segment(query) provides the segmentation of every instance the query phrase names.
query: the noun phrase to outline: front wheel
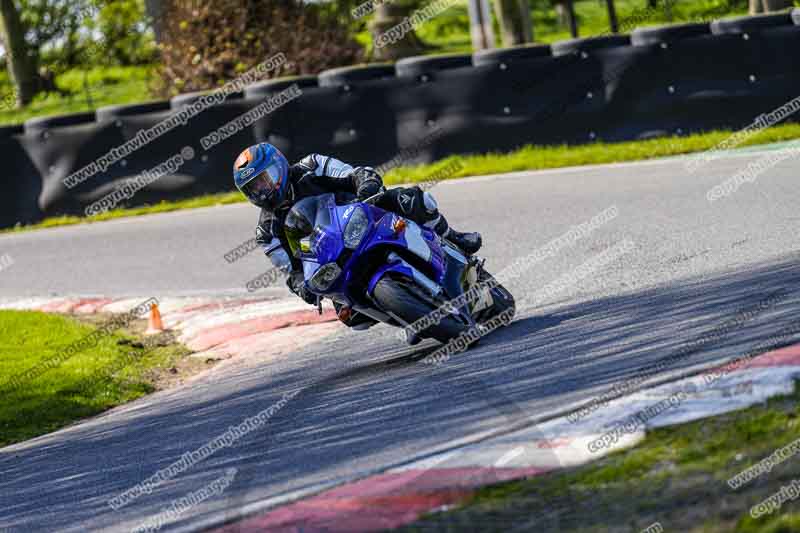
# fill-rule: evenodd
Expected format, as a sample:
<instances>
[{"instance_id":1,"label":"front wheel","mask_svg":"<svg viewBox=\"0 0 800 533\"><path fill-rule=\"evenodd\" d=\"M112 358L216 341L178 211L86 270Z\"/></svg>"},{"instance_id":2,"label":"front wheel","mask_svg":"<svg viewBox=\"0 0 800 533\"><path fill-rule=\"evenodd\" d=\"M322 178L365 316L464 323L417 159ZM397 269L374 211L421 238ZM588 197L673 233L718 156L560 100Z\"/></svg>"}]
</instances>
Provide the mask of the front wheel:
<instances>
[{"instance_id":1,"label":"front wheel","mask_svg":"<svg viewBox=\"0 0 800 533\"><path fill-rule=\"evenodd\" d=\"M509 319L514 316L516 309L515 300L513 296L503 285L499 284L491 274L481 267L478 274L478 283L486 284L490 283L493 285L489 292L492 302L491 306L475 314L474 319L479 322L483 322L499 315L506 311L510 311L510 315Z\"/></svg>"},{"instance_id":2,"label":"front wheel","mask_svg":"<svg viewBox=\"0 0 800 533\"><path fill-rule=\"evenodd\" d=\"M376 285L373 292L373 297L376 303L384 310L395 315L404 322L408 324L413 324L419 320L428 317L436 308L433 303L426 301L415 293L414 288L410 287L408 282L384 277ZM446 343L468 330L469 325L452 315L447 314L441 320L418 333L420 337L426 337L433 338L442 343Z\"/></svg>"}]
</instances>

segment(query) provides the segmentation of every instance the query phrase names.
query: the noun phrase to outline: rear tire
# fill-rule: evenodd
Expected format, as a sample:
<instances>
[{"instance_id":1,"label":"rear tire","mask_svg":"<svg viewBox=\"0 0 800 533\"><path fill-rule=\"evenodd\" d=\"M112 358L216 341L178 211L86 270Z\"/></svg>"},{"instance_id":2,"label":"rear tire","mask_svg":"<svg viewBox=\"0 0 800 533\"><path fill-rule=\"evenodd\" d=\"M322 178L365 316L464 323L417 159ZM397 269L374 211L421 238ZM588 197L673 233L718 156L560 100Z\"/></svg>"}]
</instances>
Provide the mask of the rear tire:
<instances>
[{"instance_id":1,"label":"rear tire","mask_svg":"<svg viewBox=\"0 0 800 533\"><path fill-rule=\"evenodd\" d=\"M434 305L418 297L405 282L384 277L376 285L373 292L373 298L381 308L394 314L408 324L412 324L435 310ZM443 318L440 322L418 333L421 338L433 338L442 343L446 343L468 330L469 326L449 314Z\"/></svg>"}]
</instances>

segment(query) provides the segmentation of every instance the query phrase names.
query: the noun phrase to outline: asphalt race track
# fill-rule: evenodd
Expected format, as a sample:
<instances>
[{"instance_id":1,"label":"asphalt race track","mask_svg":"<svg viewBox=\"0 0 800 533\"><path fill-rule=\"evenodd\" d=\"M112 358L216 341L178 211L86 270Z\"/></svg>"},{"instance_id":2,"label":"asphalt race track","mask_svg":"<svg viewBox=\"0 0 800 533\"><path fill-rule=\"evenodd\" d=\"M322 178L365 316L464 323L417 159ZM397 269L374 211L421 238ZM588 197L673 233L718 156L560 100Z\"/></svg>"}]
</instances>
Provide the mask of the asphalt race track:
<instances>
[{"instance_id":1,"label":"asphalt race track","mask_svg":"<svg viewBox=\"0 0 800 533\"><path fill-rule=\"evenodd\" d=\"M798 317L800 192L797 162L785 161L729 196L709 204L705 194L758 156L739 155L712 162L691 176L680 160L505 175L438 184L433 190L453 227L483 231L488 268L495 272L611 206L618 207L619 216L555 256L536 265L509 287L519 301L626 238L636 243L633 251L544 301L532 300L509 327L488 337L479 346L436 368L418 362L426 347L405 348L382 326L320 343L267 364L214 375L193 385L154 395L72 428L0 451L0 531L129 531L173 501L236 468L238 476L222 497L208 501L173 529L194 530L237 517L247 505L282 502L326 486L380 471L514 425L533 424L578 403L671 353L778 290L791 292L778 305L754 316L732 333L693 353L663 374L676 375L746 352ZM0 299L55 295L126 295L142 297L197 293L244 294L244 284L268 267L259 251L230 266L222 255L252 236L257 214L253 207L237 205L35 232L0 236L0 252L9 254L15 263L0 275ZM286 392L299 391L260 431L218 453L116 513L106 502L254 413L276 404Z\"/></svg>"}]
</instances>

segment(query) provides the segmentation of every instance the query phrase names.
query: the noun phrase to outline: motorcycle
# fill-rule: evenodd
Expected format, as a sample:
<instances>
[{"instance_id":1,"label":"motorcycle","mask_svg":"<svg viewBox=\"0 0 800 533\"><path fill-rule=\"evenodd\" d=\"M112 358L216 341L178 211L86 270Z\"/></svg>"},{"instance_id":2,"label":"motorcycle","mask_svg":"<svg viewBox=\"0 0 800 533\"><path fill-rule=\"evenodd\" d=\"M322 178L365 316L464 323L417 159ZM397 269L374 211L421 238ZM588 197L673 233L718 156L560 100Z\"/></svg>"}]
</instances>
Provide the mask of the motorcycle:
<instances>
[{"instance_id":1,"label":"motorcycle","mask_svg":"<svg viewBox=\"0 0 800 533\"><path fill-rule=\"evenodd\" d=\"M292 254L302 262L306 289L316 295L320 311L322 298L331 298L341 319L346 320L358 312L368 318L367 327L379 322L405 329L408 342L414 344L427 337L446 343L504 312L509 321L515 310L514 297L484 269L484 260L476 256L467 257L455 246L432 231L394 213L375 206L384 191L364 201L338 205L332 193L302 199L291 208L284 221L284 230Z\"/></svg>"}]
</instances>

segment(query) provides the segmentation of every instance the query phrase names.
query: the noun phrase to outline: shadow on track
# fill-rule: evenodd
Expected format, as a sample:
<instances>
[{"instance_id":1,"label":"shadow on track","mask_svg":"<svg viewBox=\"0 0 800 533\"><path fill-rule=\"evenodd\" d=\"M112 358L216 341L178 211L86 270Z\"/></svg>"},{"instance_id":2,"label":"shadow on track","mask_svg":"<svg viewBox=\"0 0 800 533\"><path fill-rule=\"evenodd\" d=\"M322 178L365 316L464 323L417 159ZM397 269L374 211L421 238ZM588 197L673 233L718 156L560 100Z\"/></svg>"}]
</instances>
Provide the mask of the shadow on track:
<instances>
[{"instance_id":1,"label":"shadow on track","mask_svg":"<svg viewBox=\"0 0 800 533\"><path fill-rule=\"evenodd\" d=\"M35 445L0 455L1 493L7 496L0 521L12 527L24 524L27 531L67 530L78 523L110 526L145 520L173 501L219 477L226 468L237 467L240 474L224 494L181 518L181 526L212 516L233 518L244 506L325 482L340 481L426 454L462 438L541 417L583 401L675 353L687 354L661 373L676 372L743 354L756 347L786 344L799 338L773 340L776 331L800 320L800 263L795 256L697 279L681 280L659 287L562 306L546 316L528 315L487 337L481 344L437 367L420 363L417 358L430 347L408 350L386 335L387 328L327 345L311 346L276 363L220 375L216 373L203 381L147 399ZM302 391L258 430L189 469L116 513L106 502L250 416L273 405L288 391ZM685 348L776 291L786 291L785 297L695 351Z\"/></svg>"}]
</instances>

